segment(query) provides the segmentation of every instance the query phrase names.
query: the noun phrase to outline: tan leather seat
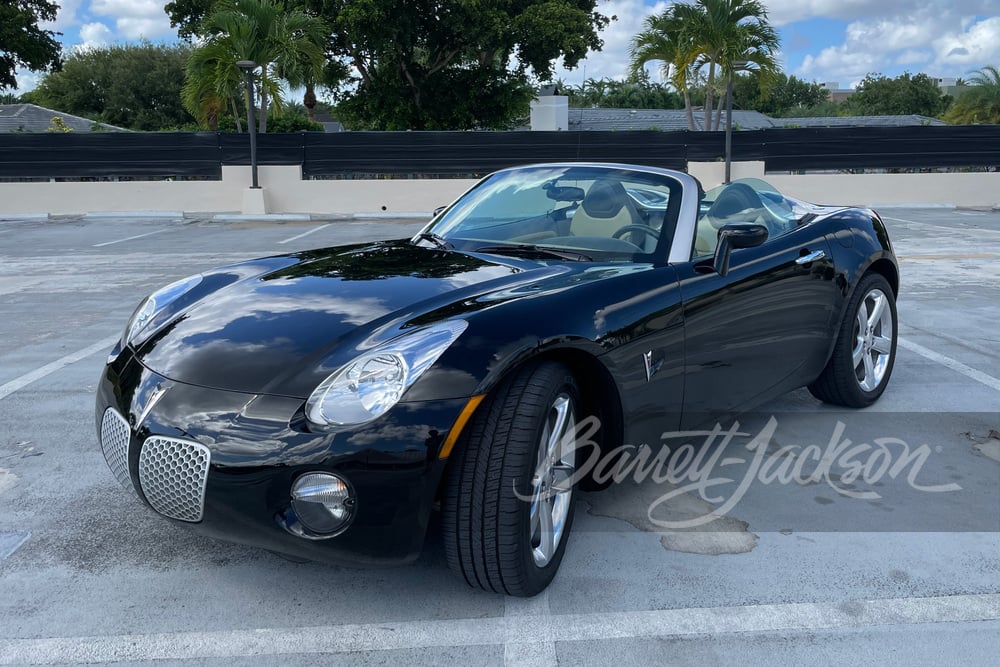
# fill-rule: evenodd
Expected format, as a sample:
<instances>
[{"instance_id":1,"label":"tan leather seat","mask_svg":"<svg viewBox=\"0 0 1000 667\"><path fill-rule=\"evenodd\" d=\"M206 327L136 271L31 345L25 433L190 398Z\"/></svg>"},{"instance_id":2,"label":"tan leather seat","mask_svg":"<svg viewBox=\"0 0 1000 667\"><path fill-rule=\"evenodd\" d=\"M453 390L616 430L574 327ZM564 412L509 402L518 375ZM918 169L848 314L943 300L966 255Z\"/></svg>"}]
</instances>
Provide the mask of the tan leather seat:
<instances>
[{"instance_id":1,"label":"tan leather seat","mask_svg":"<svg viewBox=\"0 0 1000 667\"><path fill-rule=\"evenodd\" d=\"M593 183L571 219L570 230L574 236L593 236L610 238L619 228L632 224L641 224L640 219L625 190L620 182L611 180L598 180Z\"/></svg>"}]
</instances>

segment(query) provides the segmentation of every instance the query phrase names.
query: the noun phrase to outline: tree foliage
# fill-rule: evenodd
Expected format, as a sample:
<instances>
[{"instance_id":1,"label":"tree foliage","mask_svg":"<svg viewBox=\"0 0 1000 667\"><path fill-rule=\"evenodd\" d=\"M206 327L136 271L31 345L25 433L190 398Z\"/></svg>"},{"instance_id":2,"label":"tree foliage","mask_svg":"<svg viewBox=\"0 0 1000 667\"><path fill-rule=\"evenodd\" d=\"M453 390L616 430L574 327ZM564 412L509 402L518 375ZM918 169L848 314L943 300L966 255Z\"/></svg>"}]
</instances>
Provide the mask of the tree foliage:
<instances>
[{"instance_id":1,"label":"tree foliage","mask_svg":"<svg viewBox=\"0 0 1000 667\"><path fill-rule=\"evenodd\" d=\"M858 86L855 93L843 103L842 108L848 115L896 115L915 114L934 117L942 114L948 107L951 99L942 93L935 80L922 73L914 75L907 72L893 79L880 74L869 74Z\"/></svg>"},{"instance_id":2,"label":"tree foliage","mask_svg":"<svg viewBox=\"0 0 1000 667\"><path fill-rule=\"evenodd\" d=\"M624 81L610 78L598 79L589 78L578 87L561 84L557 86L560 93L568 96L570 107L589 107L647 109L683 109L684 103L680 94L662 84L652 82L643 77L636 80Z\"/></svg>"},{"instance_id":3,"label":"tree foliage","mask_svg":"<svg viewBox=\"0 0 1000 667\"><path fill-rule=\"evenodd\" d=\"M193 120L181 104L181 89L184 77L184 67L191 49L185 45L159 45L143 42L78 51L67 58L61 71L45 75L31 96L32 102L68 113L135 130L153 131L185 124Z\"/></svg>"},{"instance_id":4,"label":"tree foliage","mask_svg":"<svg viewBox=\"0 0 1000 667\"><path fill-rule=\"evenodd\" d=\"M817 83L810 83L783 73L776 73L772 80L765 85L761 80L761 74L755 70L737 75L734 79L733 96L735 108L753 110L773 116L798 116L803 115L827 102L828 92Z\"/></svg>"},{"instance_id":5,"label":"tree foliage","mask_svg":"<svg viewBox=\"0 0 1000 667\"><path fill-rule=\"evenodd\" d=\"M996 66L986 66L973 73L968 82L969 88L960 94L946 114L944 119L951 124L1000 124L1000 69Z\"/></svg>"},{"instance_id":6,"label":"tree foliage","mask_svg":"<svg viewBox=\"0 0 1000 667\"><path fill-rule=\"evenodd\" d=\"M235 109L235 100L242 95L244 74L237 66L238 61L252 61L260 67L253 75L260 102L259 130L266 133L269 105L279 113L284 103L281 80L301 81L306 78L317 78L321 75L325 61L323 49L329 30L323 21L304 11L289 8L280 0L225 0L216 5L197 27L203 41L194 49L187 65L184 92L184 103L200 121L215 128L220 113L227 104Z\"/></svg>"},{"instance_id":7,"label":"tree foliage","mask_svg":"<svg viewBox=\"0 0 1000 667\"><path fill-rule=\"evenodd\" d=\"M572 68L589 52L602 46L598 33L610 20L596 11L596 0L518 0L490 4L471 0L306 0L333 26L332 56L350 66L357 75L338 91L340 119L358 129L448 129L505 128L526 114L533 94L532 79L550 80L555 60L561 57L565 66Z\"/></svg>"},{"instance_id":8,"label":"tree foliage","mask_svg":"<svg viewBox=\"0 0 1000 667\"><path fill-rule=\"evenodd\" d=\"M573 67L589 52L603 45L597 34L611 20L595 11L596 0L511 0L499 3L474 0L283 0L286 9L306 9L325 21L330 28L326 48L327 65L318 77L295 77L296 71L287 72L292 85L305 85L307 107L315 100L310 94L314 84L327 84L339 102L337 112L340 119L355 129L461 129L508 127L527 114L535 80L550 80L554 63L560 56L567 67ZM165 9L182 36L202 35L199 24L214 8L215 0L173 0Z\"/></svg>"},{"instance_id":9,"label":"tree foliage","mask_svg":"<svg viewBox=\"0 0 1000 667\"><path fill-rule=\"evenodd\" d=\"M632 42L631 60L633 73L653 61L661 61L672 82L679 90L690 93L690 86L698 72L707 70L704 111L706 129L718 129L721 121L723 97L717 77L719 73L724 81L734 76L737 71L750 68L759 72L759 81L765 89L779 72L775 54L779 46L778 34L768 21L766 8L757 0L695 0L694 4L678 3L670 6L661 15L648 18L644 30ZM713 101L718 94L719 108L713 124ZM689 129L695 129L688 98L686 106L689 110Z\"/></svg>"},{"instance_id":10,"label":"tree foliage","mask_svg":"<svg viewBox=\"0 0 1000 667\"><path fill-rule=\"evenodd\" d=\"M59 5L47 0L3 0L0 4L0 90L17 87L15 74L17 69L24 68L36 71L58 69L60 62L60 46L56 38L59 33L39 28L39 22L55 20Z\"/></svg>"}]
</instances>

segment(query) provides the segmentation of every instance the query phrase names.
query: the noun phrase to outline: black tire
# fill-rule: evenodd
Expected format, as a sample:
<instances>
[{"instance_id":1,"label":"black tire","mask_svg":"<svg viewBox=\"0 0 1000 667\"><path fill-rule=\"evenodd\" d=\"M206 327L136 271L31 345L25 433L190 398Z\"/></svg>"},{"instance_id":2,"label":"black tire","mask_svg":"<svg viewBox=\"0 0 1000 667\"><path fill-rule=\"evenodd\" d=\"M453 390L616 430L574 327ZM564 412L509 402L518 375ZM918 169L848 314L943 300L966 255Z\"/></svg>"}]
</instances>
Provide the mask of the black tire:
<instances>
[{"instance_id":1,"label":"black tire","mask_svg":"<svg viewBox=\"0 0 1000 667\"><path fill-rule=\"evenodd\" d=\"M861 280L853 293L838 331L837 341L830 360L818 379L807 387L812 395L824 402L852 408L862 408L873 404L883 393L890 379L896 355L898 323L894 292L885 277L876 273L867 273ZM892 325L891 344L883 373L875 386L869 390L863 387L853 360L853 354L859 342L858 312L863 301L869 302L870 297L876 290L885 295Z\"/></svg>"},{"instance_id":2,"label":"black tire","mask_svg":"<svg viewBox=\"0 0 1000 667\"><path fill-rule=\"evenodd\" d=\"M540 568L534 557L531 532L531 503L523 498L530 495L538 453L549 416L557 400L568 397L575 414L579 415L580 394L574 377L565 366L554 361L528 365L499 386L479 407L463 433L449 464L442 508L442 536L449 567L472 587L515 596L530 597L544 590L555 576L563 556L572 524L576 490L569 490L569 505L560 540L547 564Z\"/></svg>"}]
</instances>

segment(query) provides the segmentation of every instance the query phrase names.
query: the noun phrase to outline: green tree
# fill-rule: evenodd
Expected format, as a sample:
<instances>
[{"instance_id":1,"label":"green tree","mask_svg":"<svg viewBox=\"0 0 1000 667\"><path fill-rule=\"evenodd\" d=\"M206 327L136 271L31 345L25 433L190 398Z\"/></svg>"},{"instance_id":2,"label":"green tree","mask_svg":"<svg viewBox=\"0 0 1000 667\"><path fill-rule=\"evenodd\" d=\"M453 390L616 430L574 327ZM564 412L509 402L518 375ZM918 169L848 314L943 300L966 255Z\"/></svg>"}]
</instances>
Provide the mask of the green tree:
<instances>
[{"instance_id":1,"label":"green tree","mask_svg":"<svg viewBox=\"0 0 1000 667\"><path fill-rule=\"evenodd\" d=\"M56 38L59 33L39 28L39 21L55 21L58 5L47 0L3 0L0 4L0 90L17 87L15 74L18 68L23 68L38 71L59 69L60 61L60 46Z\"/></svg>"},{"instance_id":2,"label":"green tree","mask_svg":"<svg viewBox=\"0 0 1000 667\"><path fill-rule=\"evenodd\" d=\"M643 31L634 37L630 45L630 72L632 77L636 77L645 72L645 66L651 62L661 62L661 73L683 96L689 130L695 130L691 92L691 83L694 78L694 65L698 53L690 32L685 29L685 23L679 19L673 5L660 14L647 17Z\"/></svg>"},{"instance_id":3,"label":"green tree","mask_svg":"<svg viewBox=\"0 0 1000 667\"><path fill-rule=\"evenodd\" d=\"M279 0L226 0L217 5L200 23L198 29L204 40L194 51L188 64L184 100L198 118L211 126L225 102L234 100L239 94L243 73L235 63L248 60L257 63L259 70L253 75L260 100L259 132L266 133L269 106L279 113L284 103L281 81L290 72L295 72L295 76L318 78L322 75L325 60L323 48L329 32L325 22L302 10L289 8Z\"/></svg>"},{"instance_id":4,"label":"green tree","mask_svg":"<svg viewBox=\"0 0 1000 667\"><path fill-rule=\"evenodd\" d=\"M922 73L915 75L906 72L894 78L889 78L881 74L869 74L859 85L855 93L843 103L842 109L850 115L896 115L915 114L927 116L937 116L943 113L948 106L950 99L941 92L935 80Z\"/></svg>"},{"instance_id":5,"label":"green tree","mask_svg":"<svg viewBox=\"0 0 1000 667\"><path fill-rule=\"evenodd\" d=\"M283 0L285 9L305 8L325 20L331 28L326 45L327 65L318 77L289 63L281 72L291 84L305 86L304 105L311 110L317 85L326 85L337 96L339 118L359 129L460 129L508 127L526 115L533 92L533 79L550 80L554 61L562 56L564 65L573 68L586 53L603 45L597 34L612 20L595 11L596 0L524 0L484 3L471 0ZM165 6L172 23L183 37L202 34L200 24L216 4L215 0L174 0Z\"/></svg>"},{"instance_id":6,"label":"green tree","mask_svg":"<svg viewBox=\"0 0 1000 667\"><path fill-rule=\"evenodd\" d=\"M662 84L650 82L647 77L640 77L634 80L623 81L609 78L596 80L589 79L577 87L560 83L557 87L561 93L567 95L571 107L630 108L635 109L673 109L682 108L684 104L680 94Z\"/></svg>"},{"instance_id":7,"label":"green tree","mask_svg":"<svg viewBox=\"0 0 1000 667\"><path fill-rule=\"evenodd\" d=\"M944 117L946 121L952 124L1000 124L1000 69L996 66L986 66L973 73L967 83L970 88L960 94Z\"/></svg>"},{"instance_id":8,"label":"green tree","mask_svg":"<svg viewBox=\"0 0 1000 667\"><path fill-rule=\"evenodd\" d=\"M656 59L666 63L675 87L687 89L696 72L707 69L705 86L704 129L719 129L725 95L719 95L719 107L713 123L713 103L721 85L743 69L756 69L759 73L759 81L766 88L778 73L778 66L774 54L779 46L778 34L768 22L766 8L757 0L696 0L695 4L679 3L671 6L661 15L647 20L644 31L633 40L631 58L633 71ZM693 117L688 120L690 128L694 126Z\"/></svg>"},{"instance_id":9,"label":"green tree","mask_svg":"<svg viewBox=\"0 0 1000 667\"><path fill-rule=\"evenodd\" d=\"M572 68L589 52L603 45L597 34L610 20L595 11L596 0L525 0L483 3L465 0L307 0L333 27L332 55L351 67L355 77L337 90L339 118L357 129L466 129L507 127L526 115L533 93L532 78L551 80L554 60L561 57L565 66Z\"/></svg>"},{"instance_id":10,"label":"green tree","mask_svg":"<svg viewBox=\"0 0 1000 667\"><path fill-rule=\"evenodd\" d=\"M185 64L191 49L184 45L166 45L143 42L78 51L67 58L61 71L45 75L30 98L32 102L68 113L135 130L152 131L184 124L193 120L181 104L181 87L183 83Z\"/></svg>"},{"instance_id":11,"label":"green tree","mask_svg":"<svg viewBox=\"0 0 1000 667\"><path fill-rule=\"evenodd\" d=\"M762 82L760 73L755 70L737 75L734 79L734 108L749 109L773 116L800 116L808 110L824 104L828 101L828 92L817 83L809 83L793 76L778 72L768 86Z\"/></svg>"}]
</instances>

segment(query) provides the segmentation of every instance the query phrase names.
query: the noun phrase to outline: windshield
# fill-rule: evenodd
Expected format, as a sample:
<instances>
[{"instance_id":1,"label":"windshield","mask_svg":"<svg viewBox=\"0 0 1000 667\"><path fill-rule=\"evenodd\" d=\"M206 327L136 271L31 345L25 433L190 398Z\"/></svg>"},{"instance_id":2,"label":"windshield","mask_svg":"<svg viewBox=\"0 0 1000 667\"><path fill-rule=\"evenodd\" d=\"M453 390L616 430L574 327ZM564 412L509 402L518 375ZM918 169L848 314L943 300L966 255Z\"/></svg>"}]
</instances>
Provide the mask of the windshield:
<instances>
[{"instance_id":1,"label":"windshield","mask_svg":"<svg viewBox=\"0 0 1000 667\"><path fill-rule=\"evenodd\" d=\"M548 260L651 261L656 257L665 256L672 236L681 199L681 184L670 176L631 170L626 168L564 165L547 165L502 171L488 177L434 220L414 241L445 242L460 250L543 256Z\"/></svg>"}]
</instances>

